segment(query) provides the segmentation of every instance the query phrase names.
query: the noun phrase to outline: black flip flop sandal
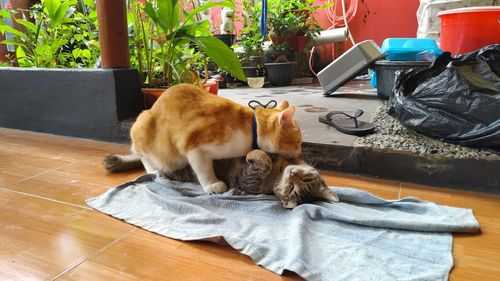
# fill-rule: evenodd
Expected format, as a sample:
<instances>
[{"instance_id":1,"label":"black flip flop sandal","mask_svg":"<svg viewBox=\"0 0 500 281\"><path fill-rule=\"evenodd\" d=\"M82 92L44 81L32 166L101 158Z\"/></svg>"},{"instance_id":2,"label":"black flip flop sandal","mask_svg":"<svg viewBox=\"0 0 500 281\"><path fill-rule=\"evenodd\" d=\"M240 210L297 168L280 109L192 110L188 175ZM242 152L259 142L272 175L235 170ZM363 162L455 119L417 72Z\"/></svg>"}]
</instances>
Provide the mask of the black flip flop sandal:
<instances>
[{"instance_id":1,"label":"black flip flop sandal","mask_svg":"<svg viewBox=\"0 0 500 281\"><path fill-rule=\"evenodd\" d=\"M375 127L373 123L356 120L364 113L362 109L357 109L353 116L340 111L332 111L324 115L319 117L319 121L333 127L339 131L347 134L361 136L369 134L374 132Z\"/></svg>"}]
</instances>

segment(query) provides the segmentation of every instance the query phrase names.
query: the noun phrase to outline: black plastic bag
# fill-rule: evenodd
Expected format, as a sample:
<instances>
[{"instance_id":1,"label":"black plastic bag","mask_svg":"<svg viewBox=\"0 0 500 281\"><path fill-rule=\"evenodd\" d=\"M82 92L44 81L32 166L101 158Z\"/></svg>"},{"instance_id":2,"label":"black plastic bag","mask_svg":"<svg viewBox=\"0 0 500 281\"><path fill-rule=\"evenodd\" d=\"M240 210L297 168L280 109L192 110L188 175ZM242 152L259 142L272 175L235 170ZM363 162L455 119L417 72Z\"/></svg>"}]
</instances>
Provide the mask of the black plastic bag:
<instances>
[{"instance_id":1,"label":"black plastic bag","mask_svg":"<svg viewBox=\"0 0 500 281\"><path fill-rule=\"evenodd\" d=\"M412 69L401 73L397 76L390 102L389 114L399 120L404 126L427 136L440 139L444 141L474 147L489 148L500 152L500 44L485 47L473 52L453 57L448 53L442 53L428 69Z\"/></svg>"}]
</instances>

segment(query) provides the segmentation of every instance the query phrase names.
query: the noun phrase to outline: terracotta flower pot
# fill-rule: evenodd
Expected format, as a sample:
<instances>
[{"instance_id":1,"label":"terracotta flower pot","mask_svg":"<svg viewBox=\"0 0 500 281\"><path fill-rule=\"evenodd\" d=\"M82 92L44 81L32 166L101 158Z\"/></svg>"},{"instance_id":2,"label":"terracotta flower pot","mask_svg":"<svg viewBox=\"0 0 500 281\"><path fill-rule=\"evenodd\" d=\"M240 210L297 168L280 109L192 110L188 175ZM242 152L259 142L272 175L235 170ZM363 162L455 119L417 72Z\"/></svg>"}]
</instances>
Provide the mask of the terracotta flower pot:
<instances>
[{"instance_id":1,"label":"terracotta flower pot","mask_svg":"<svg viewBox=\"0 0 500 281\"><path fill-rule=\"evenodd\" d=\"M271 35L270 38L271 36L271 41L275 44L280 44L285 42L286 41L286 37L275 35Z\"/></svg>"},{"instance_id":2,"label":"terracotta flower pot","mask_svg":"<svg viewBox=\"0 0 500 281\"><path fill-rule=\"evenodd\" d=\"M167 89L168 88L141 88L141 91L143 95L144 104L144 108L146 109L150 109L156 101ZM211 94L217 95L218 91L218 82L214 80L208 80L203 86L202 88L206 91Z\"/></svg>"},{"instance_id":3,"label":"terracotta flower pot","mask_svg":"<svg viewBox=\"0 0 500 281\"><path fill-rule=\"evenodd\" d=\"M146 109L150 109L156 101L161 95L162 93L166 91L166 88L141 88L141 91L143 95L144 104L144 108Z\"/></svg>"},{"instance_id":4,"label":"terracotta flower pot","mask_svg":"<svg viewBox=\"0 0 500 281\"><path fill-rule=\"evenodd\" d=\"M303 51L307 46L309 38L307 36L301 35L295 35L297 36L288 37L287 40L288 45L293 49L297 50L298 51Z\"/></svg>"},{"instance_id":5,"label":"terracotta flower pot","mask_svg":"<svg viewBox=\"0 0 500 281\"><path fill-rule=\"evenodd\" d=\"M214 95L217 95L218 93L219 84L218 81L214 80L209 80L203 84L203 89L210 93Z\"/></svg>"}]
</instances>

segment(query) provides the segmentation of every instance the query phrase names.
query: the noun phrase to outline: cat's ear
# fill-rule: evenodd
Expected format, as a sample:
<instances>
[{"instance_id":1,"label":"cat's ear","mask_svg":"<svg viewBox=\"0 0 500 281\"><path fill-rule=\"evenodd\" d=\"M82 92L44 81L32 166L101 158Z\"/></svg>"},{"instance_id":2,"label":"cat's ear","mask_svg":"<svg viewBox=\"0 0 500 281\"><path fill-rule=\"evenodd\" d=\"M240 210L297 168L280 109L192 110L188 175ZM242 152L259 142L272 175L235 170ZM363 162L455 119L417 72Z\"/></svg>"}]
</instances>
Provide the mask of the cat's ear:
<instances>
[{"instance_id":1,"label":"cat's ear","mask_svg":"<svg viewBox=\"0 0 500 281\"><path fill-rule=\"evenodd\" d=\"M339 202L339 198L338 198L337 194L330 189L323 181L319 188L315 190L312 191L314 197L319 199L323 199L330 202Z\"/></svg>"},{"instance_id":2,"label":"cat's ear","mask_svg":"<svg viewBox=\"0 0 500 281\"><path fill-rule=\"evenodd\" d=\"M292 106L287 108L281 112L280 111L278 120L280 127L287 127L292 126L294 125L293 116L295 111L295 107Z\"/></svg>"},{"instance_id":3,"label":"cat's ear","mask_svg":"<svg viewBox=\"0 0 500 281\"><path fill-rule=\"evenodd\" d=\"M276 108L281 111L282 111L288 108L289 106L289 105L288 101L284 100L286 101L281 102L279 106Z\"/></svg>"}]
</instances>

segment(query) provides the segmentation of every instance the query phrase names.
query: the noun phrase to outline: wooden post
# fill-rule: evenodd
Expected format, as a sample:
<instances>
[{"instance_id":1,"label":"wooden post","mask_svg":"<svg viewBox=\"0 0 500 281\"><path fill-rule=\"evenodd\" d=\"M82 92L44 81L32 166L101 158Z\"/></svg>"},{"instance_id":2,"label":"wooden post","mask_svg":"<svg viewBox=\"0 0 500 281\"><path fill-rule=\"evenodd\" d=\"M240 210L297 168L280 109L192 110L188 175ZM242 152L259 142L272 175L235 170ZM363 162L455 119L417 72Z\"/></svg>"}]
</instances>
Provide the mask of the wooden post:
<instances>
[{"instance_id":1,"label":"wooden post","mask_svg":"<svg viewBox=\"0 0 500 281\"><path fill-rule=\"evenodd\" d=\"M8 60L6 56L8 54L7 45L3 44L0 44L0 61L5 62L9 61ZM0 41L6 40L5 39L4 35L0 34Z\"/></svg>"},{"instance_id":2,"label":"wooden post","mask_svg":"<svg viewBox=\"0 0 500 281\"><path fill-rule=\"evenodd\" d=\"M126 14L126 0L96 0L98 16L100 49L101 57L101 68L130 68L130 63Z\"/></svg>"}]
</instances>

